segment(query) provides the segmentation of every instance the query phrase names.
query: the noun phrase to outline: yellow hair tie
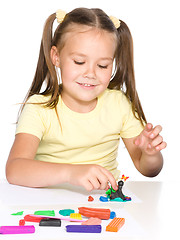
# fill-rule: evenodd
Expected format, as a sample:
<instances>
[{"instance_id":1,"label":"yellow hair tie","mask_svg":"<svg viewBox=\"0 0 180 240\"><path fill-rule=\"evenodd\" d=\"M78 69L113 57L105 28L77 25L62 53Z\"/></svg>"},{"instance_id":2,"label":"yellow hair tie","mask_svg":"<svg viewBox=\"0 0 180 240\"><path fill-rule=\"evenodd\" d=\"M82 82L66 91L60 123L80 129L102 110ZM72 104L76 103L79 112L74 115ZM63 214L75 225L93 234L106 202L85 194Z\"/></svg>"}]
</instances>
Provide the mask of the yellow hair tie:
<instances>
[{"instance_id":1,"label":"yellow hair tie","mask_svg":"<svg viewBox=\"0 0 180 240\"><path fill-rule=\"evenodd\" d=\"M58 9L60 10L57 10L56 15L57 21L58 23L62 23L62 22L64 19L66 15L66 12L62 10Z\"/></svg>"},{"instance_id":2,"label":"yellow hair tie","mask_svg":"<svg viewBox=\"0 0 180 240\"><path fill-rule=\"evenodd\" d=\"M109 17L113 23L117 30L118 27L119 28L121 23L119 19L113 16L109 16Z\"/></svg>"}]
</instances>

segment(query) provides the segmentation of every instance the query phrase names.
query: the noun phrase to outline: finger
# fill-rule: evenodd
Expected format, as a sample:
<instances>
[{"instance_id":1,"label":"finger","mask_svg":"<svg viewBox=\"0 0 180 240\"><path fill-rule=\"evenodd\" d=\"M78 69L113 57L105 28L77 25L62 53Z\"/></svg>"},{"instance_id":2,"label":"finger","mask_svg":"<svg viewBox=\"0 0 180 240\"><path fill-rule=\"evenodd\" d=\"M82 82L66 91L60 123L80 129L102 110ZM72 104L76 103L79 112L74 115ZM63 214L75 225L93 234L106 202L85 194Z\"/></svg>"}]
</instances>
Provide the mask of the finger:
<instances>
[{"instance_id":1,"label":"finger","mask_svg":"<svg viewBox=\"0 0 180 240\"><path fill-rule=\"evenodd\" d=\"M147 123L144 129L145 130L149 132L150 131L153 129L153 125L151 123Z\"/></svg>"},{"instance_id":2,"label":"finger","mask_svg":"<svg viewBox=\"0 0 180 240\"><path fill-rule=\"evenodd\" d=\"M144 137L149 137L149 135L153 128L153 125L151 123L147 123L143 130L140 134L140 135L135 138L134 143L136 146L141 146L142 142L142 135L146 136Z\"/></svg>"},{"instance_id":3,"label":"finger","mask_svg":"<svg viewBox=\"0 0 180 240\"><path fill-rule=\"evenodd\" d=\"M143 135L147 137L148 137L150 133L153 129L153 125L151 123L147 123L142 132Z\"/></svg>"},{"instance_id":4,"label":"finger","mask_svg":"<svg viewBox=\"0 0 180 240\"><path fill-rule=\"evenodd\" d=\"M163 137L160 135L159 135L155 138L154 138L150 145L153 147L155 147L162 143L163 141Z\"/></svg>"},{"instance_id":5,"label":"finger","mask_svg":"<svg viewBox=\"0 0 180 240\"><path fill-rule=\"evenodd\" d=\"M137 146L139 146L141 141L140 142L140 137L139 136L134 140L134 144Z\"/></svg>"},{"instance_id":6,"label":"finger","mask_svg":"<svg viewBox=\"0 0 180 240\"><path fill-rule=\"evenodd\" d=\"M106 192L108 189L109 191L110 187L108 183L105 189Z\"/></svg>"},{"instance_id":7,"label":"finger","mask_svg":"<svg viewBox=\"0 0 180 240\"><path fill-rule=\"evenodd\" d=\"M96 189L98 189L105 190L107 187L109 181L107 176L106 175L103 171L99 171L98 176L99 177L97 177L100 184L99 188Z\"/></svg>"},{"instance_id":8,"label":"finger","mask_svg":"<svg viewBox=\"0 0 180 240\"><path fill-rule=\"evenodd\" d=\"M101 183L97 177L95 175L93 178L92 176L90 180L89 178L89 180L93 187L93 189L97 189L95 190L100 189Z\"/></svg>"},{"instance_id":9,"label":"finger","mask_svg":"<svg viewBox=\"0 0 180 240\"><path fill-rule=\"evenodd\" d=\"M84 188L88 191L92 191L93 190L93 186L90 181L86 180L88 181L86 181L82 184Z\"/></svg>"},{"instance_id":10,"label":"finger","mask_svg":"<svg viewBox=\"0 0 180 240\"><path fill-rule=\"evenodd\" d=\"M158 134L162 131L162 127L159 125L157 125L153 130L150 135L151 140L152 139L156 137L157 135L158 137Z\"/></svg>"},{"instance_id":11,"label":"finger","mask_svg":"<svg viewBox=\"0 0 180 240\"><path fill-rule=\"evenodd\" d=\"M99 189L102 190L106 190L106 192L109 188L108 187L108 182L105 182L101 183L101 184Z\"/></svg>"},{"instance_id":12,"label":"finger","mask_svg":"<svg viewBox=\"0 0 180 240\"><path fill-rule=\"evenodd\" d=\"M166 148L167 147L167 143L166 142L162 142L162 143L155 147L155 148L157 151L161 151L161 150Z\"/></svg>"},{"instance_id":13,"label":"finger","mask_svg":"<svg viewBox=\"0 0 180 240\"><path fill-rule=\"evenodd\" d=\"M100 188L98 189L104 190L108 189L108 183L109 181L106 175L103 174L103 176L100 180L99 178L100 184Z\"/></svg>"},{"instance_id":14,"label":"finger","mask_svg":"<svg viewBox=\"0 0 180 240\"><path fill-rule=\"evenodd\" d=\"M104 168L100 169L104 172L108 179L113 189L116 190L118 189L118 186L116 180L111 172Z\"/></svg>"}]
</instances>

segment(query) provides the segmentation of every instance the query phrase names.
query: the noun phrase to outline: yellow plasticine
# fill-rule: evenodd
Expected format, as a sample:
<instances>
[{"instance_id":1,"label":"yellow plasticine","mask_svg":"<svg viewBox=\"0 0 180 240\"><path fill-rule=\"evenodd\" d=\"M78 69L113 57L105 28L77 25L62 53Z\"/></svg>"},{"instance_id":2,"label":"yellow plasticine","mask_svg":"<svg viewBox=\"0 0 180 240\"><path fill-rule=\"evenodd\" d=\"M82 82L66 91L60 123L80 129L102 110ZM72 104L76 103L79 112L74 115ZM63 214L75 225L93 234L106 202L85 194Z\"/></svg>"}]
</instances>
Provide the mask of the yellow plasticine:
<instances>
[{"instance_id":1,"label":"yellow plasticine","mask_svg":"<svg viewBox=\"0 0 180 240\"><path fill-rule=\"evenodd\" d=\"M82 220L82 218L81 214L77 213L71 213L70 216L71 219L77 219Z\"/></svg>"}]
</instances>

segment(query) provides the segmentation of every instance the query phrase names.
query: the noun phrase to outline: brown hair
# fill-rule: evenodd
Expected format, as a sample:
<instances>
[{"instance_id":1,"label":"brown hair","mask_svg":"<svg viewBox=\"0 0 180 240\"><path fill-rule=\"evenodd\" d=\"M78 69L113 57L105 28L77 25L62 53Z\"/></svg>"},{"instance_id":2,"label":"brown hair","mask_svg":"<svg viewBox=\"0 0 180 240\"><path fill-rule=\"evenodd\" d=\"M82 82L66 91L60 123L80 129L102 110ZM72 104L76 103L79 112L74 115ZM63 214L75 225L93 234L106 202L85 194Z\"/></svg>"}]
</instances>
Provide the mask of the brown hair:
<instances>
[{"instance_id":1,"label":"brown hair","mask_svg":"<svg viewBox=\"0 0 180 240\"><path fill-rule=\"evenodd\" d=\"M118 89L123 91L132 104L132 109L135 117L139 119L143 125L147 122L136 90L134 73L133 54L133 43L131 34L126 24L120 19L121 23L120 28L116 29L113 23L107 14L100 9L77 8L72 11L67 13L62 23L58 25L53 37L52 29L53 31L53 23L56 18L56 13L50 15L45 24L41 43L39 57L35 74L32 84L26 97L24 102L26 103L29 97L35 94L50 95L49 101L43 103L46 107L55 108L58 102L61 91L61 85L59 85L56 71L55 67L51 61L50 52L52 46L56 46L60 52L61 48L62 49L65 43L64 37L67 32L71 30L72 24L79 24L97 28L116 34L118 42L117 43L117 47L115 55L116 69L115 73L110 82L108 88L111 89ZM46 82L46 86L45 90L41 93L41 88L44 82Z\"/></svg>"}]
</instances>

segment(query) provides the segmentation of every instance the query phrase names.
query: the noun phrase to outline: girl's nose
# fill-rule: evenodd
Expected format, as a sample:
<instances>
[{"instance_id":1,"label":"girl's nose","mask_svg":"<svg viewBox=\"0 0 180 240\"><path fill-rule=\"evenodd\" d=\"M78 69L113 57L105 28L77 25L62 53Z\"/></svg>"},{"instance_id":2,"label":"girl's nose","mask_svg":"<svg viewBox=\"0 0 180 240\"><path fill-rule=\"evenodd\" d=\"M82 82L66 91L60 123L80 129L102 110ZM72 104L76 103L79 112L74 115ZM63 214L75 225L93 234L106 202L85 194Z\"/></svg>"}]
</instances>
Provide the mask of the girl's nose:
<instances>
[{"instance_id":1,"label":"girl's nose","mask_svg":"<svg viewBox=\"0 0 180 240\"><path fill-rule=\"evenodd\" d=\"M96 78L95 67L91 65L88 65L84 73L84 76L85 78L94 79Z\"/></svg>"}]
</instances>

